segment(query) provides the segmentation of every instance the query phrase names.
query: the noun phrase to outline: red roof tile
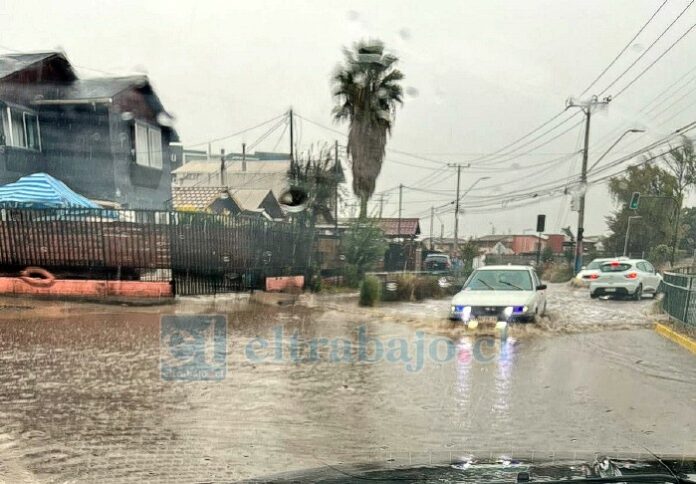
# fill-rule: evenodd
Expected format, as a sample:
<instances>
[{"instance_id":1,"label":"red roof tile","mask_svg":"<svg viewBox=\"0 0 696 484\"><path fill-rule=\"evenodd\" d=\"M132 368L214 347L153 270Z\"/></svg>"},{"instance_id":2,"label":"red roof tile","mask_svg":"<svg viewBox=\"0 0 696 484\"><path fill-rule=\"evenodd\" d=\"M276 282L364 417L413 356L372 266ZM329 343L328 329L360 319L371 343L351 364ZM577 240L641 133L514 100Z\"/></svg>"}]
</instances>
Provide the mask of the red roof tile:
<instances>
[{"instance_id":1,"label":"red roof tile","mask_svg":"<svg viewBox=\"0 0 696 484\"><path fill-rule=\"evenodd\" d=\"M380 219L376 219L376 223L384 232L386 236L397 237L415 237L421 233L418 218L401 218L399 223L399 218L384 218Z\"/></svg>"}]
</instances>

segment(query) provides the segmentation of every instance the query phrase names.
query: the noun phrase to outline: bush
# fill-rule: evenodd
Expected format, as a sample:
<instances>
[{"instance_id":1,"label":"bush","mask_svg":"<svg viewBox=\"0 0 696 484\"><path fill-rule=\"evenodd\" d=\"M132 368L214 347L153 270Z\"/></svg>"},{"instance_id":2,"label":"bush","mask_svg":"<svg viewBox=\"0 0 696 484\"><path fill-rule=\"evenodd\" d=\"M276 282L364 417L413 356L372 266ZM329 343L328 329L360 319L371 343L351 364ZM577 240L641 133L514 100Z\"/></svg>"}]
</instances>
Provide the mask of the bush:
<instances>
[{"instance_id":1,"label":"bush","mask_svg":"<svg viewBox=\"0 0 696 484\"><path fill-rule=\"evenodd\" d=\"M380 300L381 292L381 281L377 278L373 276L366 276L362 282L360 287L359 304L361 306L376 306Z\"/></svg>"},{"instance_id":2,"label":"bush","mask_svg":"<svg viewBox=\"0 0 696 484\"><path fill-rule=\"evenodd\" d=\"M394 278L389 280L386 284L395 284L395 290L385 290L382 295L382 300L387 301L418 301L430 298L441 298L448 294L447 289L440 287L439 282L440 277L436 276L416 276L409 273L404 275L399 275Z\"/></svg>"},{"instance_id":3,"label":"bush","mask_svg":"<svg viewBox=\"0 0 696 484\"><path fill-rule=\"evenodd\" d=\"M360 284L360 278L358 274L357 267L350 265L343 267L343 284L348 287L353 288L357 288Z\"/></svg>"},{"instance_id":4,"label":"bush","mask_svg":"<svg viewBox=\"0 0 696 484\"><path fill-rule=\"evenodd\" d=\"M542 275L542 279L554 283L568 282L572 279L574 274L573 269L570 265L564 264L550 264L545 270Z\"/></svg>"}]
</instances>

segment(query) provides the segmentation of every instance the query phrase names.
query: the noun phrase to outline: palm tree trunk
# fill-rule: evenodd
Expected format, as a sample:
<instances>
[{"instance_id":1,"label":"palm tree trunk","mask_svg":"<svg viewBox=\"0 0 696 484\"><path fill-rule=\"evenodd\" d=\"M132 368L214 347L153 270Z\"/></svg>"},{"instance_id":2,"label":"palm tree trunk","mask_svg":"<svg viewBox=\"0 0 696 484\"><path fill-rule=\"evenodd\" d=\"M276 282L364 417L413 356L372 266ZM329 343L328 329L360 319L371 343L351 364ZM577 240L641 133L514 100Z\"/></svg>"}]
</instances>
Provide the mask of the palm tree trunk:
<instances>
[{"instance_id":1,"label":"palm tree trunk","mask_svg":"<svg viewBox=\"0 0 696 484\"><path fill-rule=\"evenodd\" d=\"M366 219L367 217L367 207L368 197L361 194L360 199L360 207L359 218L362 219Z\"/></svg>"}]
</instances>

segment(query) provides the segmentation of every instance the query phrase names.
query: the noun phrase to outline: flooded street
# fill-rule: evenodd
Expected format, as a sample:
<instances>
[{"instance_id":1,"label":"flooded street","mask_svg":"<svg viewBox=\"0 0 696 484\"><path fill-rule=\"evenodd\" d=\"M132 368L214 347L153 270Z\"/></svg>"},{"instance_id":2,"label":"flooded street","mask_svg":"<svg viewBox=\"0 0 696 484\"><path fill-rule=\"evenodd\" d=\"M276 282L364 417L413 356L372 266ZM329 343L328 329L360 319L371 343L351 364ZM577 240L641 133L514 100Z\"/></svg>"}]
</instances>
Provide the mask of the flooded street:
<instances>
[{"instance_id":1,"label":"flooded street","mask_svg":"<svg viewBox=\"0 0 696 484\"><path fill-rule=\"evenodd\" d=\"M447 300L389 306L370 312L356 309L347 298L332 305L320 298L313 307L276 308L245 304L227 314L227 374L221 381L164 381L160 374L161 343L160 313L191 312L191 308L168 307L140 308L71 305L70 309L50 308L39 314L20 307L4 308L0 328L0 482L187 482L243 479L337 463L394 459L406 463L452 454L463 455L479 450L577 452L645 452L645 448L659 453L696 454L696 365L693 355L646 328L651 302L590 301L585 292L554 287L551 322L536 328L513 328L505 341L480 334L467 336L443 320L437 308L447 307ZM577 321L560 318L559 312L572 307ZM582 331L581 307L585 308L588 331ZM217 308L198 306L196 312L214 312ZM563 324L573 329L564 333L559 327Z\"/></svg>"}]
</instances>

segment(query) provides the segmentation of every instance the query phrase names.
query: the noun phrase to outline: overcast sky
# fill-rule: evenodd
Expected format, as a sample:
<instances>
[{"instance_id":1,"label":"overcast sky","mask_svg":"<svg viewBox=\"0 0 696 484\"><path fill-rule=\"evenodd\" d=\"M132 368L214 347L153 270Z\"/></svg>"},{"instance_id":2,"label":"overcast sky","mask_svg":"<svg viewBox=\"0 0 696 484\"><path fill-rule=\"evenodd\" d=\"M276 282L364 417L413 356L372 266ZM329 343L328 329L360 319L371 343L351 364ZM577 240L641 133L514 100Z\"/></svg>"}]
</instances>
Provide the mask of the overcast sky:
<instances>
[{"instance_id":1,"label":"overcast sky","mask_svg":"<svg viewBox=\"0 0 696 484\"><path fill-rule=\"evenodd\" d=\"M567 225L576 226L577 214L570 211L568 197L548 199L540 188L537 205L511 210L495 204L489 214L474 214L469 206L483 203L483 197L537 188L580 172L580 157L570 155L581 148L581 127L574 128L554 141L526 154L532 148L571 127L575 120L520 148L529 138L510 149L523 154L476 160L519 138L563 109L566 97L580 94L622 49L661 4L663 0L437 1L233 1L73 1L47 2L0 0L0 52L62 49L84 75L148 73L166 108L176 116L176 125L185 146L228 135L282 114L291 106L305 119L345 132L345 127L331 123L330 73L341 59L341 48L361 38L379 37L399 56L408 94L398 113L388 148L421 156L429 161L389 151L376 191L387 190L399 184L436 191L432 194L404 189L404 216L422 216L423 232L429 231L429 208L453 201L456 176L439 162L471 162L471 169L462 169L462 189L469 187L479 176L490 176L466 196L460 231L466 236L532 229L537 213L546 213L548 233ZM627 136L601 164L660 138L694 119L691 74L652 105L647 103L694 66L696 33L689 35L592 121L590 164L627 128L647 129L646 134ZM599 94L631 64L687 5L688 0L670 0L640 36L589 92ZM696 21L696 7L690 9L640 61L604 94L616 94ZM589 188L586 234L605 232L604 218L613 207L604 184ZM344 141L339 135L299 119L297 129L301 150L314 143ZM271 124L213 146L239 151L242 142L253 143ZM261 150L287 149L287 132L282 136L282 126L256 147ZM397 216L398 193L385 193L384 216ZM441 213L446 235L451 234L453 214Z\"/></svg>"}]
</instances>

